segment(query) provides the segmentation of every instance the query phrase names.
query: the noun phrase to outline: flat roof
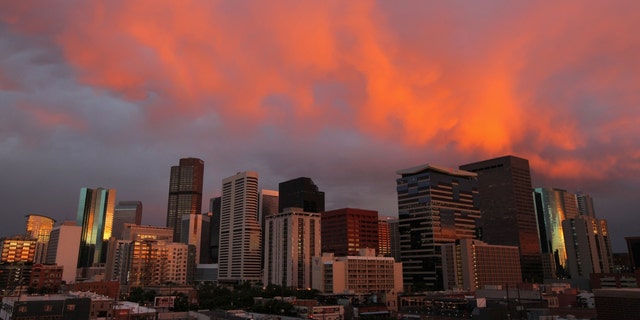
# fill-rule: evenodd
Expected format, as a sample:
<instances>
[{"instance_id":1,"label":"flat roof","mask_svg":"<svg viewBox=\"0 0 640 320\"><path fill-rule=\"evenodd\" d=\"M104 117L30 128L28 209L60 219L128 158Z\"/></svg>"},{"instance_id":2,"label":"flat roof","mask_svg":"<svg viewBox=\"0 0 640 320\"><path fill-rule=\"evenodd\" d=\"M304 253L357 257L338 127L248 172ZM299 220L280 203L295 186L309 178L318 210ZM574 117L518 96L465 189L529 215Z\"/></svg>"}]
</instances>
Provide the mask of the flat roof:
<instances>
[{"instance_id":1,"label":"flat roof","mask_svg":"<svg viewBox=\"0 0 640 320\"><path fill-rule=\"evenodd\" d=\"M603 289L594 289L593 291L596 298L601 297L624 298L640 299L640 288L607 288Z\"/></svg>"},{"instance_id":2,"label":"flat roof","mask_svg":"<svg viewBox=\"0 0 640 320\"><path fill-rule=\"evenodd\" d=\"M444 173L450 175L464 177L477 177L477 173L472 172L453 168L449 168L430 164L426 164L422 165L409 168L396 171L396 173L403 176L408 175L412 175L420 173L426 171L434 171Z\"/></svg>"}]
</instances>

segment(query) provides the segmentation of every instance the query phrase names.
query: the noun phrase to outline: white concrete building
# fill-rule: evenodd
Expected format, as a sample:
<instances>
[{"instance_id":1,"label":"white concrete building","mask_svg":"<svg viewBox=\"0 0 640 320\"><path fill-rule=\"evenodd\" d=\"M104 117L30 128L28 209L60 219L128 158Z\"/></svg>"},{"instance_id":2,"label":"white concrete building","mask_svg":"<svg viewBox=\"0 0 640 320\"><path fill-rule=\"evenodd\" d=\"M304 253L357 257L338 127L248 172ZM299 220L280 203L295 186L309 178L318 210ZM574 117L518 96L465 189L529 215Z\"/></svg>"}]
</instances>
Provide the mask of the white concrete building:
<instances>
[{"instance_id":1,"label":"white concrete building","mask_svg":"<svg viewBox=\"0 0 640 320\"><path fill-rule=\"evenodd\" d=\"M261 281L262 268L261 263L261 228L258 218L259 195L258 190L258 176L256 172L247 171L238 173L230 177L223 179L222 186L219 244L219 281L229 283L246 282L257 282Z\"/></svg>"},{"instance_id":2,"label":"white concrete building","mask_svg":"<svg viewBox=\"0 0 640 320\"><path fill-rule=\"evenodd\" d=\"M311 269L312 258L321 254L320 214L305 212L300 208L286 208L283 212L266 216L264 234L265 240L263 285L275 284L287 287L293 287L301 289L311 288L312 284Z\"/></svg>"}]
</instances>

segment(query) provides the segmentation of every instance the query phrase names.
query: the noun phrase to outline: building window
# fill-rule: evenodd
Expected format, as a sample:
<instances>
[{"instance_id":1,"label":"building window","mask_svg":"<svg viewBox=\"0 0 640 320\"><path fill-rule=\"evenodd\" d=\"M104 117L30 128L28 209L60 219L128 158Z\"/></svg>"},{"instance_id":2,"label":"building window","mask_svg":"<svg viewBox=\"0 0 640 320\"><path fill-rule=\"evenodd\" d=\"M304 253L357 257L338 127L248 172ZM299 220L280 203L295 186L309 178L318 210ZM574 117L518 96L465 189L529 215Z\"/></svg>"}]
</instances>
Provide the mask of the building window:
<instances>
[{"instance_id":1,"label":"building window","mask_svg":"<svg viewBox=\"0 0 640 320\"><path fill-rule=\"evenodd\" d=\"M70 311L76 310L75 309L75 304L68 304L66 307L67 310Z\"/></svg>"}]
</instances>

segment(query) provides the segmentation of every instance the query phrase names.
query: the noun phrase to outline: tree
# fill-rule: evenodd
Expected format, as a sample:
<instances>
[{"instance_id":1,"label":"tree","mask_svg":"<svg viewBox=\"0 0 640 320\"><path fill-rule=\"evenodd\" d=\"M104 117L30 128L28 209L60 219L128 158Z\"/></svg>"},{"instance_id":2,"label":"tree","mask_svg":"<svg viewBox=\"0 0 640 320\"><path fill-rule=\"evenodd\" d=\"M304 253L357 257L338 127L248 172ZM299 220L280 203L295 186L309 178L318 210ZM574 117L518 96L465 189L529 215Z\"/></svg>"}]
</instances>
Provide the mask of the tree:
<instances>
[{"instance_id":1,"label":"tree","mask_svg":"<svg viewBox=\"0 0 640 320\"><path fill-rule=\"evenodd\" d=\"M172 309L170 310L180 312L184 311L188 311L189 309L188 297L183 293L174 292L175 299L174 300L174 305Z\"/></svg>"},{"instance_id":2,"label":"tree","mask_svg":"<svg viewBox=\"0 0 640 320\"><path fill-rule=\"evenodd\" d=\"M130 296L126 297L126 301L136 302L136 303L140 304L144 304L145 298L144 296L145 292L143 288L141 287L135 287L130 290L129 295Z\"/></svg>"},{"instance_id":3,"label":"tree","mask_svg":"<svg viewBox=\"0 0 640 320\"><path fill-rule=\"evenodd\" d=\"M198 288L198 297L200 305L200 308L213 310L216 309L231 309L233 299L232 298L232 294L230 290L226 288L220 286L216 286L210 283L203 283Z\"/></svg>"},{"instance_id":4,"label":"tree","mask_svg":"<svg viewBox=\"0 0 640 320\"><path fill-rule=\"evenodd\" d=\"M141 287L136 287L131 289L129 295L125 300L128 301L135 302L141 305L144 305L148 303L153 303L157 294L154 290L147 291L145 290Z\"/></svg>"}]
</instances>

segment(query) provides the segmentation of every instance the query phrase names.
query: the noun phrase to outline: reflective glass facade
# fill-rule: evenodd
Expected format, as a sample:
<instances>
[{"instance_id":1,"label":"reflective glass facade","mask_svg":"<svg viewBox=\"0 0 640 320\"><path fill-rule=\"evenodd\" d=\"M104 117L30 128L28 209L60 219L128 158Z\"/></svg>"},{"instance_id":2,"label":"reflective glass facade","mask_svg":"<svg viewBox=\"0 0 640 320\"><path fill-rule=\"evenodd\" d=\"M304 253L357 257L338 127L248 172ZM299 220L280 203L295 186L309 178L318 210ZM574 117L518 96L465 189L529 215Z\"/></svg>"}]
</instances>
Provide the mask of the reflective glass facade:
<instances>
[{"instance_id":1,"label":"reflective glass facade","mask_svg":"<svg viewBox=\"0 0 640 320\"><path fill-rule=\"evenodd\" d=\"M78 267L89 267L95 264L106 262L106 252L108 240L111 236L116 194L116 190L112 189L96 188L98 189L82 188L80 193L76 224L82 227L80 249L78 263Z\"/></svg>"},{"instance_id":2,"label":"reflective glass facade","mask_svg":"<svg viewBox=\"0 0 640 320\"><path fill-rule=\"evenodd\" d=\"M448 169L430 165L426 165L403 170L397 172L401 177L397 179L397 190L399 218L400 256L403 267L404 285L411 291L444 290L442 249L445 244L455 243L456 239L470 239L475 238L480 211L477 205L478 187L477 174L465 171Z\"/></svg>"},{"instance_id":3,"label":"reflective glass facade","mask_svg":"<svg viewBox=\"0 0 640 320\"><path fill-rule=\"evenodd\" d=\"M575 195L564 190L552 188L536 188L534 192L536 212L539 226L541 243L541 250L544 256L550 257L552 265L550 269L552 273L545 268L545 278L566 278L569 276L567 266L567 255L562 225L562 220L575 218L578 214Z\"/></svg>"}]
</instances>

